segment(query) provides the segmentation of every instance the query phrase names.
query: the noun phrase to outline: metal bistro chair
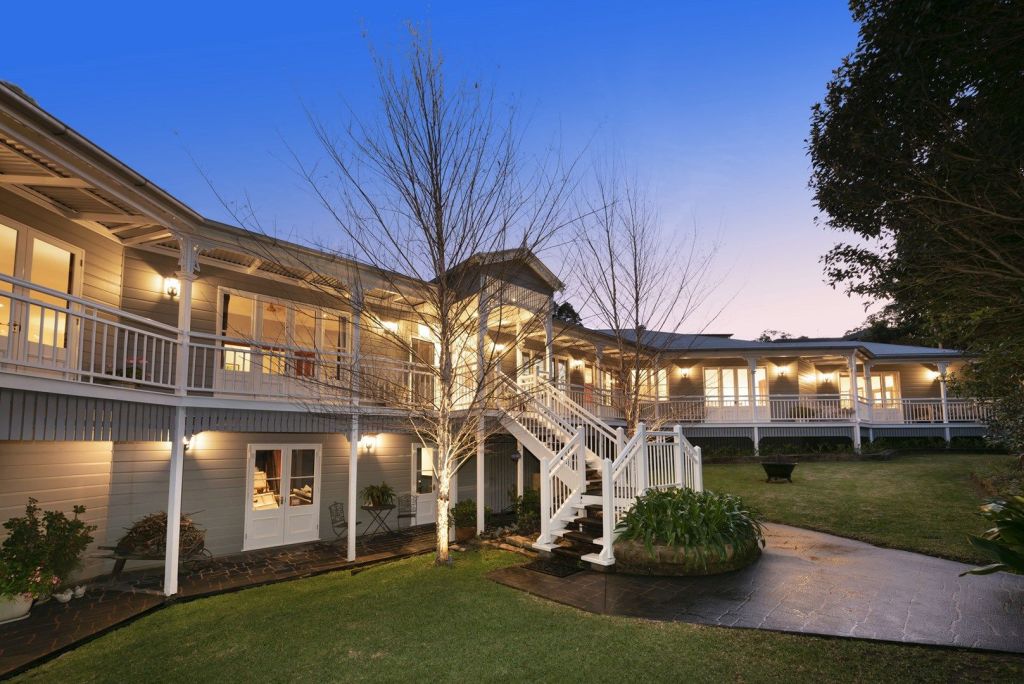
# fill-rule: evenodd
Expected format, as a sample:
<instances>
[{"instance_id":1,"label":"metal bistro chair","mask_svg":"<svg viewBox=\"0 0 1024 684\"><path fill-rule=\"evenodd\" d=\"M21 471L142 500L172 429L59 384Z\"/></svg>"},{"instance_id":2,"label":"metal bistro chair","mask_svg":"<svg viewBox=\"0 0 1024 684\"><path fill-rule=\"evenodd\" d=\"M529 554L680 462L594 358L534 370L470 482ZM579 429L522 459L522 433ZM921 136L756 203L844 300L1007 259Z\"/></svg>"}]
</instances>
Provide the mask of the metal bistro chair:
<instances>
[{"instance_id":1,"label":"metal bistro chair","mask_svg":"<svg viewBox=\"0 0 1024 684\"><path fill-rule=\"evenodd\" d=\"M399 529L400 528L402 519L411 519L413 522L410 527L414 525L415 519L417 515L417 496L412 494L401 495L398 499L398 507L397 516Z\"/></svg>"},{"instance_id":2,"label":"metal bistro chair","mask_svg":"<svg viewBox=\"0 0 1024 684\"><path fill-rule=\"evenodd\" d=\"M346 508L344 502L337 501L330 504L329 509L332 529L336 537L335 542L347 537L348 528L346 516ZM356 525L362 524L362 522L357 520Z\"/></svg>"}]
</instances>

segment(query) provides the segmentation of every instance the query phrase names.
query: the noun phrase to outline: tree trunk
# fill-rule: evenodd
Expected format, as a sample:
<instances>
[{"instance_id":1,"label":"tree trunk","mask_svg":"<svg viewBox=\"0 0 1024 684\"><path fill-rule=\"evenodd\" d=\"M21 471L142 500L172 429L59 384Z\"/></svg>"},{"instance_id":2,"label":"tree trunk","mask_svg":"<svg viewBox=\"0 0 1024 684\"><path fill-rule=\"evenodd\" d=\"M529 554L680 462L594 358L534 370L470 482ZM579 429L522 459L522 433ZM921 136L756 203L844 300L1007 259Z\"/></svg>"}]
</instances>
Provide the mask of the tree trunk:
<instances>
[{"instance_id":1,"label":"tree trunk","mask_svg":"<svg viewBox=\"0 0 1024 684\"><path fill-rule=\"evenodd\" d=\"M440 565L450 565L451 561L449 555L449 536L450 526L449 522L450 508L450 478L446 475L438 478L438 488L436 504L436 549L435 564Z\"/></svg>"}]
</instances>

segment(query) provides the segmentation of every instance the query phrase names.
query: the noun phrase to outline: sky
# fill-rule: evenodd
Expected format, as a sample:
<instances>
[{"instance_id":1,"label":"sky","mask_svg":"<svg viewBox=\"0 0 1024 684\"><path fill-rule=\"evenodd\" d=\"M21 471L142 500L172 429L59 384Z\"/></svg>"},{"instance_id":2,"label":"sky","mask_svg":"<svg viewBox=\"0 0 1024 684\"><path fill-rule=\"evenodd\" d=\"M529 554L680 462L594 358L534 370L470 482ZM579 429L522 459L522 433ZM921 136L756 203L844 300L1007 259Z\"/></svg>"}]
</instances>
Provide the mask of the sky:
<instances>
[{"instance_id":1,"label":"sky","mask_svg":"<svg viewBox=\"0 0 1024 684\"><path fill-rule=\"evenodd\" d=\"M406 21L428 26L454 77L490 83L503 100L515 102L528 126L527 140L538 147L556 138L565 149L611 154L628 165L648 187L666 231L697 231L704 246L716 246L713 298L687 328L752 338L768 328L808 336L840 335L865 319L864 303L826 285L819 259L841 236L816 224L806 146L811 105L821 99L832 71L856 45L857 33L845 3L838 0L767 2L492 2L191 3L48 3L45 20L33 3L16 3L5 10L5 36L0 78L18 84L44 108L201 213L215 219L232 221L217 194L231 202L251 202L261 223L284 238L328 242L337 229L287 161L292 149L306 162L322 156L312 136L305 112L341 123L348 108L372 116L375 93L368 43L382 54L400 56L407 43Z\"/></svg>"}]
</instances>

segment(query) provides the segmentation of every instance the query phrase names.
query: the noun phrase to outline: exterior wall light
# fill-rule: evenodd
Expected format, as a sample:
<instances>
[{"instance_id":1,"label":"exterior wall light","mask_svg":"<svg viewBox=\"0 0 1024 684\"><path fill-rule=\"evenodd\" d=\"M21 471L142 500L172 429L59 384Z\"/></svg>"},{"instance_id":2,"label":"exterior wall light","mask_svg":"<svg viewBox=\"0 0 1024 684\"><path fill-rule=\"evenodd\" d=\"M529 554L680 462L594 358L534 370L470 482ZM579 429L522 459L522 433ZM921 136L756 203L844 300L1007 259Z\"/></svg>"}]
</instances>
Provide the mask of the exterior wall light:
<instances>
[{"instance_id":1,"label":"exterior wall light","mask_svg":"<svg viewBox=\"0 0 1024 684\"><path fill-rule=\"evenodd\" d=\"M931 381L935 381L941 379L941 373L937 370L929 370L928 375Z\"/></svg>"},{"instance_id":2,"label":"exterior wall light","mask_svg":"<svg viewBox=\"0 0 1024 684\"><path fill-rule=\"evenodd\" d=\"M689 377L689 373L690 369L686 367L679 367L679 369L678 373L681 378L685 379Z\"/></svg>"},{"instance_id":3,"label":"exterior wall light","mask_svg":"<svg viewBox=\"0 0 1024 684\"><path fill-rule=\"evenodd\" d=\"M164 289L167 295L172 299L178 296L180 289L180 284L178 278L168 277L164 279Z\"/></svg>"},{"instance_id":4,"label":"exterior wall light","mask_svg":"<svg viewBox=\"0 0 1024 684\"><path fill-rule=\"evenodd\" d=\"M399 329L399 323L395 321L382 321L381 326L385 329L393 333L397 333Z\"/></svg>"},{"instance_id":5,"label":"exterior wall light","mask_svg":"<svg viewBox=\"0 0 1024 684\"><path fill-rule=\"evenodd\" d=\"M377 437L374 435L365 435L361 437L359 444L365 454L370 454L375 449L377 442Z\"/></svg>"}]
</instances>

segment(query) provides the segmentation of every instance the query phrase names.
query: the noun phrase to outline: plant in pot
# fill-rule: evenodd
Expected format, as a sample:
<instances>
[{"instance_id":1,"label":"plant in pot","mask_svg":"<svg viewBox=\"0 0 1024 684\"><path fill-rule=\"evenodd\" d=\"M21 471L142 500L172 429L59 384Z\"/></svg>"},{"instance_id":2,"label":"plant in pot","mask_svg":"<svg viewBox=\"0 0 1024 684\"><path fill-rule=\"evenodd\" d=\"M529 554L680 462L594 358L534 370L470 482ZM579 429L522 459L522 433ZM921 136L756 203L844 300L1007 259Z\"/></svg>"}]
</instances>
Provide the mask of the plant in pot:
<instances>
[{"instance_id":1,"label":"plant in pot","mask_svg":"<svg viewBox=\"0 0 1024 684\"><path fill-rule=\"evenodd\" d=\"M9 519L4 525L8 535L0 547L0 623L27 617L34 599L50 596L70 580L71 573L78 567L81 554L92 540L91 532L96 528L85 524L78 516L86 509L82 506L74 506L74 517L70 519L62 512L46 511L41 514L36 500L30 498L24 515Z\"/></svg>"},{"instance_id":2,"label":"plant in pot","mask_svg":"<svg viewBox=\"0 0 1024 684\"><path fill-rule=\"evenodd\" d=\"M453 523L455 527L455 541L461 543L465 542L476 536L476 513L477 515L476 502L472 499L464 499L455 504L451 510L451 515ZM485 517L489 517L491 513L491 509L485 506Z\"/></svg>"},{"instance_id":3,"label":"plant in pot","mask_svg":"<svg viewBox=\"0 0 1024 684\"><path fill-rule=\"evenodd\" d=\"M386 483L382 483L379 485L368 485L362 490L361 495L365 505L375 507L393 507L396 495L394 489Z\"/></svg>"}]
</instances>

